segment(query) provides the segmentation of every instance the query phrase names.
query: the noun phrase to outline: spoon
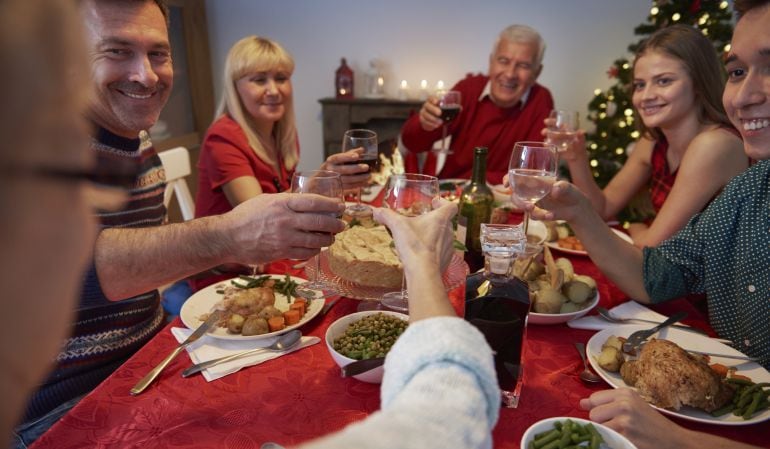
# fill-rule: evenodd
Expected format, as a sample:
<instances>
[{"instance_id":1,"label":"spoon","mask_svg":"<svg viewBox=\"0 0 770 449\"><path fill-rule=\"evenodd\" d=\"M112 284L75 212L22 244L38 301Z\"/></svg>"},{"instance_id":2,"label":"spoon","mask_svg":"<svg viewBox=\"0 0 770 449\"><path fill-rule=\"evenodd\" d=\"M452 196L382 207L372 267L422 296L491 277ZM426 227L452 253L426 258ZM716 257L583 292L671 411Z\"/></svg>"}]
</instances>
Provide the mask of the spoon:
<instances>
[{"instance_id":1,"label":"spoon","mask_svg":"<svg viewBox=\"0 0 770 449\"><path fill-rule=\"evenodd\" d=\"M585 345L582 343L575 343L575 346L579 353L582 360L584 366L584 370L579 374L579 378L586 383L598 383L601 379L598 375L592 372L589 368L587 362L585 350Z\"/></svg>"},{"instance_id":2,"label":"spoon","mask_svg":"<svg viewBox=\"0 0 770 449\"><path fill-rule=\"evenodd\" d=\"M266 351L270 352L283 351L293 348L300 340L302 335L300 331L295 329L280 336L276 342L267 347L248 350L193 365L182 372L182 377L188 377L212 366L239 358L244 356Z\"/></svg>"}]
</instances>

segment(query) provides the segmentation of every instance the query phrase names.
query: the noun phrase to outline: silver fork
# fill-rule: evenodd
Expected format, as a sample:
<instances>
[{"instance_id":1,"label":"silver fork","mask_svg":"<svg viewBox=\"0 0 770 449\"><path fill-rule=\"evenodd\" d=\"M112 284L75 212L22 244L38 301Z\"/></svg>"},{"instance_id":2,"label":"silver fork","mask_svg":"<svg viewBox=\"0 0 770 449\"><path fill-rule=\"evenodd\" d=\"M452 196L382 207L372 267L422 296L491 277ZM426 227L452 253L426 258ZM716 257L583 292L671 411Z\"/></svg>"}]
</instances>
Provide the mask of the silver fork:
<instances>
[{"instance_id":1,"label":"silver fork","mask_svg":"<svg viewBox=\"0 0 770 449\"><path fill-rule=\"evenodd\" d=\"M623 351L629 353L634 351L651 336L660 330L677 322L682 320L687 316L687 312L681 311L673 315L663 322L652 328L644 330L640 330L632 333L623 344Z\"/></svg>"}]
</instances>

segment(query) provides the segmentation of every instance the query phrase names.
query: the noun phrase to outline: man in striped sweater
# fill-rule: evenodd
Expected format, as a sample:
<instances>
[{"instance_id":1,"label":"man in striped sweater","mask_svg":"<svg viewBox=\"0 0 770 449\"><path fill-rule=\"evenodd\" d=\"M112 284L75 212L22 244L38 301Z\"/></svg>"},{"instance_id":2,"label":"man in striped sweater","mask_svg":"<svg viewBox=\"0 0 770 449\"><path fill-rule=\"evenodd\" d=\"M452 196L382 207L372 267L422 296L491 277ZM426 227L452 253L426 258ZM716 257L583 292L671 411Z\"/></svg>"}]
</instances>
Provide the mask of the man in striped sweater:
<instances>
[{"instance_id":1,"label":"man in striped sweater","mask_svg":"<svg viewBox=\"0 0 770 449\"><path fill-rule=\"evenodd\" d=\"M155 123L169 96L173 80L172 60L167 28L168 10L161 0L83 0L79 5L84 22L91 65L93 99L87 115L93 126L91 145L103 183L127 191L127 205L119 211L97 211L100 231L94 245L93 261L86 275L72 335L63 345L54 371L30 401L23 424L16 429L20 447L30 443L153 336L164 325L157 287L224 263L258 264L281 258L308 258L333 242L333 235L343 229L343 223L332 216L345 208L341 202L319 196L282 194L261 195L240 205L227 214L176 224L162 225L166 212L163 202L166 175L146 131ZM125 168L130 166L133 177L126 182Z\"/></svg>"}]
</instances>

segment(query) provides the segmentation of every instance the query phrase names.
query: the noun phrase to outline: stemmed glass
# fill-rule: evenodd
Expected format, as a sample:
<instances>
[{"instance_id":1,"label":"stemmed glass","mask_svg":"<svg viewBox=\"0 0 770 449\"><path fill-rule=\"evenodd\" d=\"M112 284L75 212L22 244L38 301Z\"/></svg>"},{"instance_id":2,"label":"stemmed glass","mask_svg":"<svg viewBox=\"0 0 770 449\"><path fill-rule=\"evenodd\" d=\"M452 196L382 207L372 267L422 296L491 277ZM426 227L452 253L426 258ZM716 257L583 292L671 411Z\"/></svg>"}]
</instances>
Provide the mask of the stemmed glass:
<instances>
[{"instance_id":1,"label":"stemmed glass","mask_svg":"<svg viewBox=\"0 0 770 449\"><path fill-rule=\"evenodd\" d=\"M342 147L342 153L357 148L364 148L359 160L346 163L346 165L363 164L368 165L370 171L375 170L378 165L379 159L377 134L373 131L366 129L352 129L346 131L343 138ZM347 213L351 216L371 215L372 211L371 207L361 203L362 188L357 188L357 199L355 204L347 208Z\"/></svg>"},{"instance_id":2,"label":"stemmed glass","mask_svg":"<svg viewBox=\"0 0 770 449\"><path fill-rule=\"evenodd\" d=\"M517 142L514 146L509 165L509 181L512 191L512 196L525 203L534 204L548 194L557 177L557 165L558 157L555 145L543 142ZM527 235L530 211L524 210L523 226L524 234ZM538 251L528 244L527 253L531 250Z\"/></svg>"},{"instance_id":3,"label":"stemmed glass","mask_svg":"<svg viewBox=\"0 0 770 449\"><path fill-rule=\"evenodd\" d=\"M335 172L322 170L305 171L295 172L292 178L292 192L303 194L311 193L333 198L343 199L343 191L342 182L339 174ZM320 267L321 253L315 256L315 270L310 281L297 287L297 293L303 296L313 298L322 298L335 295L337 293L332 285L318 278L320 271ZM332 213L331 215L340 218L340 214Z\"/></svg>"},{"instance_id":4,"label":"stemmed glass","mask_svg":"<svg viewBox=\"0 0 770 449\"><path fill-rule=\"evenodd\" d=\"M439 107L441 110L441 118L443 122L442 127L442 147L439 153L446 154L451 154L452 152L447 147L446 139L448 128L448 123L453 120L459 115L461 108L461 92L451 90L438 93Z\"/></svg>"},{"instance_id":5,"label":"stemmed glass","mask_svg":"<svg viewBox=\"0 0 770 449\"><path fill-rule=\"evenodd\" d=\"M433 208L433 200L439 197L439 183L436 177L426 175L406 173L408 174L392 175L388 180L386 191L383 201L383 205L403 215L413 217L429 213ZM401 291L385 293L380 301L382 305L391 309L404 312L408 312L408 296L406 288L406 278L404 273L402 277Z\"/></svg>"},{"instance_id":6,"label":"stemmed glass","mask_svg":"<svg viewBox=\"0 0 770 449\"><path fill-rule=\"evenodd\" d=\"M559 109L555 109L550 112L549 117L553 123L546 128L546 142L556 145L559 152L563 152L567 150L570 144L576 139L579 127L579 116L578 112L574 111Z\"/></svg>"}]
</instances>

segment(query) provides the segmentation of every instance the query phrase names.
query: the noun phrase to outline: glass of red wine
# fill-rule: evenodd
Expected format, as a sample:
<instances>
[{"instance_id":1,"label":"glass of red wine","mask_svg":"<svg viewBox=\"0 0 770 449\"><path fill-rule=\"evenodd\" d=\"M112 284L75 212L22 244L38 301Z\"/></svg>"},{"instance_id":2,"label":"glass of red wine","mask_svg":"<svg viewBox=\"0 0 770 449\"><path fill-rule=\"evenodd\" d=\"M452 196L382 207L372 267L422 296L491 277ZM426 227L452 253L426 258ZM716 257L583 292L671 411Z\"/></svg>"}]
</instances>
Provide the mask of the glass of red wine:
<instances>
[{"instance_id":1,"label":"glass of red wine","mask_svg":"<svg viewBox=\"0 0 770 449\"><path fill-rule=\"evenodd\" d=\"M440 92L438 95L438 104L441 111L441 118L443 122L442 127L442 145L440 153L445 154L451 154L452 152L447 146L446 137L447 139L448 123L455 119L459 115L461 108L461 93L458 91L450 90L448 91Z\"/></svg>"},{"instance_id":2,"label":"glass of red wine","mask_svg":"<svg viewBox=\"0 0 770 449\"><path fill-rule=\"evenodd\" d=\"M428 213L433 209L433 200L439 198L439 183L436 177L427 175L406 173L390 176L383 201L383 206L391 209L404 216L414 217ZM402 286L400 291L385 293L381 300L381 304L387 308L402 312L408 312L408 296L406 288L406 278L404 273L402 277Z\"/></svg>"},{"instance_id":3,"label":"glass of red wine","mask_svg":"<svg viewBox=\"0 0 770 449\"><path fill-rule=\"evenodd\" d=\"M376 171L379 165L378 140L376 132L366 129L352 129L346 131L343 137L342 148L342 153L357 148L363 148L363 152L358 160L346 163L346 165L365 164L369 167L369 172ZM347 214L353 217L366 215L371 216L372 210L370 206L361 203L361 188L358 188L356 193L356 204L352 205L347 208Z\"/></svg>"},{"instance_id":4,"label":"glass of red wine","mask_svg":"<svg viewBox=\"0 0 770 449\"><path fill-rule=\"evenodd\" d=\"M308 171L301 171L295 172L292 178L292 193L306 194L311 193L333 198L343 199L343 190L341 178L339 174L335 172L323 170L312 170ZM299 295L311 298L323 298L337 294L335 287L324 280L319 279L320 268L321 252L315 256L315 270L310 281L297 287L296 291ZM341 219L341 214L334 213L333 216Z\"/></svg>"}]
</instances>

